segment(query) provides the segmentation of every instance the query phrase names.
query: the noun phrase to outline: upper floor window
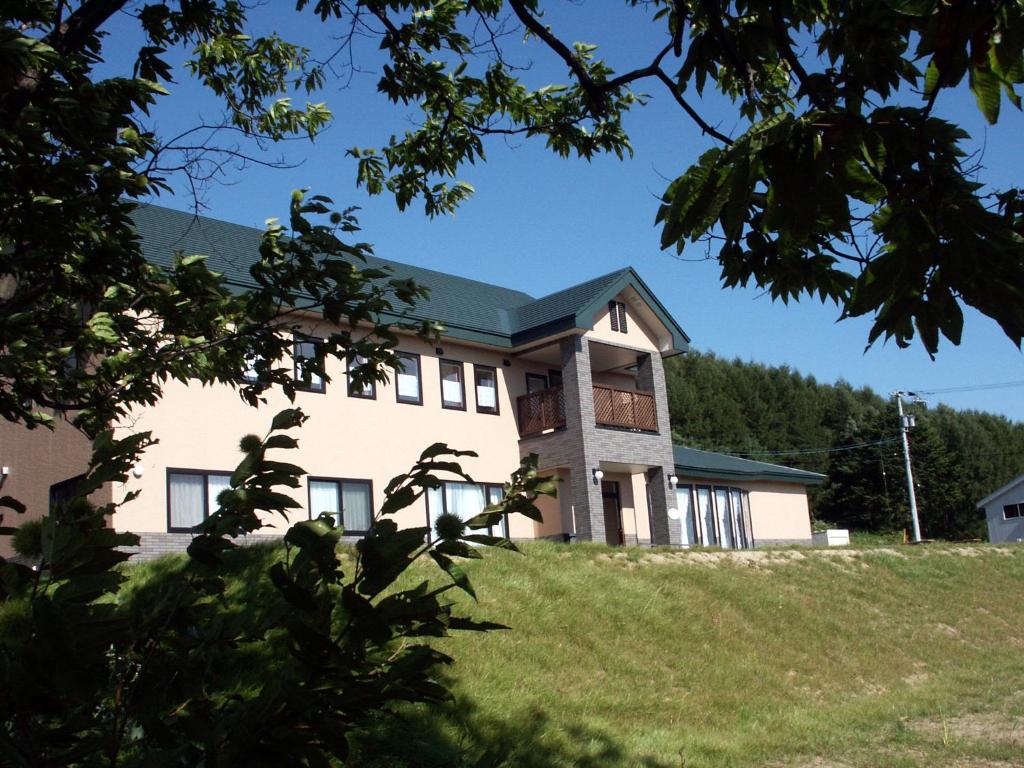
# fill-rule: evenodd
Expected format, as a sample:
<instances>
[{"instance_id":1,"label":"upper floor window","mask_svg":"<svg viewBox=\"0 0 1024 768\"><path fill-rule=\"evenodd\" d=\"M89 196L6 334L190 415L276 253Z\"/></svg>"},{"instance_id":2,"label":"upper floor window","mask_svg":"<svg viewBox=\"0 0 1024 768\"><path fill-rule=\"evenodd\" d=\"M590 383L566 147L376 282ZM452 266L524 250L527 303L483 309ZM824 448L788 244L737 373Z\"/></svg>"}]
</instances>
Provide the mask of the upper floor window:
<instances>
[{"instance_id":1,"label":"upper floor window","mask_svg":"<svg viewBox=\"0 0 1024 768\"><path fill-rule=\"evenodd\" d=\"M420 356L413 353L398 352L397 356L401 364L401 368L396 370L395 374L396 386L396 397L398 402L402 403L422 405L422 386Z\"/></svg>"},{"instance_id":2,"label":"upper floor window","mask_svg":"<svg viewBox=\"0 0 1024 768\"><path fill-rule=\"evenodd\" d=\"M168 470L167 477L168 499L168 532L189 532L217 509L217 496L224 490L230 487L230 473L193 470Z\"/></svg>"},{"instance_id":3,"label":"upper floor window","mask_svg":"<svg viewBox=\"0 0 1024 768\"><path fill-rule=\"evenodd\" d=\"M624 303L617 301L610 301L608 304L611 329L618 332L627 333L628 331L626 308Z\"/></svg>"},{"instance_id":4,"label":"upper floor window","mask_svg":"<svg viewBox=\"0 0 1024 768\"><path fill-rule=\"evenodd\" d=\"M352 374L367 363L367 359L361 355L357 355L349 364L349 369L348 392L349 396L370 399L376 399L376 385L375 381L365 381L361 383L354 381Z\"/></svg>"},{"instance_id":5,"label":"upper floor window","mask_svg":"<svg viewBox=\"0 0 1024 768\"><path fill-rule=\"evenodd\" d=\"M346 535L366 534L372 525L372 483L368 480L359 480L310 477L308 481L310 518L315 519L323 514L330 515L343 530Z\"/></svg>"},{"instance_id":6,"label":"upper floor window","mask_svg":"<svg viewBox=\"0 0 1024 768\"><path fill-rule=\"evenodd\" d=\"M323 371L323 344L321 340L306 337L296 336L293 349L294 365L294 378L299 383L298 388L308 391L321 393L325 392L325 380L319 371Z\"/></svg>"},{"instance_id":7,"label":"upper floor window","mask_svg":"<svg viewBox=\"0 0 1024 768\"><path fill-rule=\"evenodd\" d=\"M442 408L466 410L463 362L441 359L440 364L440 372L442 392Z\"/></svg>"},{"instance_id":8,"label":"upper floor window","mask_svg":"<svg viewBox=\"0 0 1024 768\"><path fill-rule=\"evenodd\" d=\"M474 377L477 411L481 413L499 414L497 373L495 367L482 365L474 365Z\"/></svg>"},{"instance_id":9,"label":"upper floor window","mask_svg":"<svg viewBox=\"0 0 1024 768\"><path fill-rule=\"evenodd\" d=\"M527 393L531 394L548 388L548 380L546 376L542 374L526 373L526 383Z\"/></svg>"},{"instance_id":10,"label":"upper floor window","mask_svg":"<svg viewBox=\"0 0 1024 768\"><path fill-rule=\"evenodd\" d=\"M245 367L242 373L242 378L243 382L251 384L259 381L260 372L258 368L267 366L261 366L262 357L254 352L246 354L244 363Z\"/></svg>"}]
</instances>

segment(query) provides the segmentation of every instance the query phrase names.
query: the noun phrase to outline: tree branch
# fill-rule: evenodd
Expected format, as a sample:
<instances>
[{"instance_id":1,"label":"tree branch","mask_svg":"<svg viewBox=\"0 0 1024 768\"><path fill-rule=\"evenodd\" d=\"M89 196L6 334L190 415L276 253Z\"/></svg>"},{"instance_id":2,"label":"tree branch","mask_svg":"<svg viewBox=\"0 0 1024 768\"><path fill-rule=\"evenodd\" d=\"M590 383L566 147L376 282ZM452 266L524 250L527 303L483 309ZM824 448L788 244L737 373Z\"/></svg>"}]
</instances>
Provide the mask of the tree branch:
<instances>
[{"instance_id":1,"label":"tree branch","mask_svg":"<svg viewBox=\"0 0 1024 768\"><path fill-rule=\"evenodd\" d=\"M89 37L96 33L102 24L125 5L128 0L88 0L63 21L63 3L56 9L55 26L41 41L63 56L80 52ZM41 87L46 74L38 69L31 69L15 74L13 85L0 101L0 116L6 128L12 126L26 106L30 103Z\"/></svg>"},{"instance_id":2,"label":"tree branch","mask_svg":"<svg viewBox=\"0 0 1024 768\"><path fill-rule=\"evenodd\" d=\"M734 143L731 139L714 128L703 119L697 112L682 96L678 91L676 83L660 68L653 74L666 85L675 100L697 125L701 128L702 132L729 146Z\"/></svg>"},{"instance_id":3,"label":"tree branch","mask_svg":"<svg viewBox=\"0 0 1024 768\"><path fill-rule=\"evenodd\" d=\"M829 107L809 82L809 75L793 51L780 6L778 2L772 2L771 7L773 27L777 49L797 79L808 98L816 108L822 111L828 111Z\"/></svg>"},{"instance_id":4,"label":"tree branch","mask_svg":"<svg viewBox=\"0 0 1024 768\"><path fill-rule=\"evenodd\" d=\"M521 0L509 0L509 4L516 15L524 25L529 30L539 38L567 64L586 94L590 103L590 110L594 117L599 117L604 113L605 92L591 77L576 54L571 50L534 16L528 11Z\"/></svg>"}]
</instances>

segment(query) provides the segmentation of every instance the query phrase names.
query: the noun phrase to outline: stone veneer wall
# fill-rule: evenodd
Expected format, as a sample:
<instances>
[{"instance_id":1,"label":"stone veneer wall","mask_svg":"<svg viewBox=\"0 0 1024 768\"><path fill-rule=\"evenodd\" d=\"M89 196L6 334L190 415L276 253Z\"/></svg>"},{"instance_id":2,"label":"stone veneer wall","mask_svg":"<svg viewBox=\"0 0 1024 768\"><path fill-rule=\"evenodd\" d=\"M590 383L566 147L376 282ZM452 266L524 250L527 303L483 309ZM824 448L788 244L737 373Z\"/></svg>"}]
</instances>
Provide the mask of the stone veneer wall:
<instances>
[{"instance_id":1,"label":"stone veneer wall","mask_svg":"<svg viewBox=\"0 0 1024 768\"><path fill-rule=\"evenodd\" d=\"M538 453L541 468L569 467L570 471L570 492L575 514L576 535L580 540L606 542L601 485L592 478L592 471L603 461L647 465L653 528L651 537L656 544L681 544L681 521L669 520L667 512L675 503L674 493L668 486L668 475L674 471L670 425L663 365L659 354L638 353L638 382L640 389L652 392L655 396L659 433L653 434L597 426L594 411L589 342L584 336L573 336L563 340L560 345L565 406L566 427L553 433L520 439L520 454Z\"/></svg>"}]
</instances>

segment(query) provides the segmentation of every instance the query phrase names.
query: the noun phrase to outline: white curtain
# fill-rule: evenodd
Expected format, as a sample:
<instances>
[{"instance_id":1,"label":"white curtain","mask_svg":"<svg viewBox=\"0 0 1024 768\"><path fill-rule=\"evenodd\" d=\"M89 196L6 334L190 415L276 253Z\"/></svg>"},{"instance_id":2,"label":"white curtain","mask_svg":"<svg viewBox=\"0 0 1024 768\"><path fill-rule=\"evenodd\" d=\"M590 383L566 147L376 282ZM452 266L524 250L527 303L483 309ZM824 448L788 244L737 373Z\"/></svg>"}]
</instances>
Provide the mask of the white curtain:
<instances>
[{"instance_id":1,"label":"white curtain","mask_svg":"<svg viewBox=\"0 0 1024 768\"><path fill-rule=\"evenodd\" d=\"M419 363L418 358L414 357L401 356L401 360L405 370L398 371L396 375L398 391L398 396L403 399L414 400L418 401L420 398L420 387L419 382L420 378Z\"/></svg>"},{"instance_id":2,"label":"white curtain","mask_svg":"<svg viewBox=\"0 0 1024 768\"><path fill-rule=\"evenodd\" d=\"M497 526L491 526L488 533L493 536L499 536L503 538L509 538L508 525L508 516L503 514ZM488 489L488 504L495 504L501 501L503 494L503 488L498 486L490 486Z\"/></svg>"},{"instance_id":3,"label":"white curtain","mask_svg":"<svg viewBox=\"0 0 1024 768\"><path fill-rule=\"evenodd\" d=\"M344 524L346 531L368 531L371 525L372 517L370 487L362 483L344 483L342 489L342 507L344 511Z\"/></svg>"},{"instance_id":4,"label":"white curtain","mask_svg":"<svg viewBox=\"0 0 1024 768\"><path fill-rule=\"evenodd\" d=\"M463 520L468 520L481 512L485 505L485 498L483 486L461 482L448 482L445 489L446 495L447 511L456 515Z\"/></svg>"},{"instance_id":5,"label":"white curtain","mask_svg":"<svg viewBox=\"0 0 1024 768\"><path fill-rule=\"evenodd\" d=\"M224 490L230 488L230 475L222 474L211 474L207 476L207 486L209 509L211 515L219 509L219 505L217 501L218 495Z\"/></svg>"},{"instance_id":6,"label":"white curtain","mask_svg":"<svg viewBox=\"0 0 1024 768\"><path fill-rule=\"evenodd\" d=\"M467 520L481 513L486 505L500 501L503 493L501 487L490 487L485 491L485 486L461 482L447 481L443 489L430 489L426 493L432 538L434 536L433 527L437 518L445 511L444 502L448 512L456 515L463 520ZM503 518L499 523L488 530L488 534L494 536L508 537L507 518ZM467 531L467 533L479 533L482 531Z\"/></svg>"},{"instance_id":7,"label":"white curtain","mask_svg":"<svg viewBox=\"0 0 1024 768\"><path fill-rule=\"evenodd\" d=\"M699 487L696 489L698 509L703 530L703 544L706 546L712 546L718 543L713 508L710 495L710 489L705 487Z\"/></svg>"},{"instance_id":8,"label":"white curtain","mask_svg":"<svg viewBox=\"0 0 1024 768\"><path fill-rule=\"evenodd\" d=\"M442 364L442 370L443 374L442 385L442 389L443 399L446 404L452 404L460 406L464 404L461 366L453 366Z\"/></svg>"},{"instance_id":9,"label":"white curtain","mask_svg":"<svg viewBox=\"0 0 1024 768\"><path fill-rule=\"evenodd\" d=\"M715 487L715 499L722 540L720 545L724 548L735 548L735 543L733 533L731 517L729 510L728 489Z\"/></svg>"},{"instance_id":10,"label":"white curtain","mask_svg":"<svg viewBox=\"0 0 1024 768\"><path fill-rule=\"evenodd\" d=\"M317 343L308 341L296 342L295 349L295 356L302 359L298 363L297 371L301 375L306 371L305 361L311 362L316 360L317 356ZM314 390L319 390L323 388L323 380L321 376L314 372L310 372L310 388Z\"/></svg>"},{"instance_id":11,"label":"white curtain","mask_svg":"<svg viewBox=\"0 0 1024 768\"><path fill-rule=\"evenodd\" d=\"M486 408L492 409L496 408L496 380L493 372L477 372L476 389L477 407Z\"/></svg>"},{"instance_id":12,"label":"white curtain","mask_svg":"<svg viewBox=\"0 0 1024 768\"><path fill-rule=\"evenodd\" d=\"M350 365L350 374L354 372L367 363L367 359L365 356L357 355ZM361 394L365 396L373 396L374 392L374 382L364 382L360 387ZM350 378L350 389L355 390Z\"/></svg>"},{"instance_id":13,"label":"white curtain","mask_svg":"<svg viewBox=\"0 0 1024 768\"><path fill-rule=\"evenodd\" d=\"M204 504L206 489L206 484L204 476L195 474L185 474L171 473L169 477L169 492L170 526L174 528L191 528L203 521L204 514Z\"/></svg>"},{"instance_id":14,"label":"white curtain","mask_svg":"<svg viewBox=\"0 0 1024 768\"><path fill-rule=\"evenodd\" d=\"M676 487L676 507L680 515L681 530L682 538L682 546L693 546L697 541L694 514L690 487Z\"/></svg>"},{"instance_id":15,"label":"white curtain","mask_svg":"<svg viewBox=\"0 0 1024 768\"><path fill-rule=\"evenodd\" d=\"M745 548L749 547L749 542L747 537L743 518L741 502L741 491L737 488L730 488L729 490L731 511L738 540L737 545L738 548Z\"/></svg>"},{"instance_id":16,"label":"white curtain","mask_svg":"<svg viewBox=\"0 0 1024 768\"><path fill-rule=\"evenodd\" d=\"M246 367L243 373L243 379L248 382L257 382L258 374L256 370L256 365L258 361L258 356L254 355L246 355L245 362Z\"/></svg>"},{"instance_id":17,"label":"white curtain","mask_svg":"<svg viewBox=\"0 0 1024 768\"><path fill-rule=\"evenodd\" d=\"M325 512L335 516L337 522L341 525L338 485L335 481L325 481L309 480L310 502L310 517L315 520L320 514Z\"/></svg>"},{"instance_id":18,"label":"white curtain","mask_svg":"<svg viewBox=\"0 0 1024 768\"><path fill-rule=\"evenodd\" d=\"M434 538L434 526L437 519L444 511L444 500L442 487L441 488L428 489L426 495L427 499L429 524L431 529L429 537Z\"/></svg>"}]
</instances>

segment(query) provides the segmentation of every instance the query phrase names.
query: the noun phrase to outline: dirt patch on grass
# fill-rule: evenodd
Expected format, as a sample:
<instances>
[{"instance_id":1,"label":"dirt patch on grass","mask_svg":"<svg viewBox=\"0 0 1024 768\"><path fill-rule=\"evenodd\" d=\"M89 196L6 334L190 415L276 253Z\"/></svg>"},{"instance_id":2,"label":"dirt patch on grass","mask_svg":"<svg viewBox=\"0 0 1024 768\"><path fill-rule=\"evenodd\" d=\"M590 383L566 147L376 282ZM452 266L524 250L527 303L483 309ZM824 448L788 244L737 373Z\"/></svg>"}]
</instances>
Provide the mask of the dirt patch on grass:
<instances>
[{"instance_id":1,"label":"dirt patch on grass","mask_svg":"<svg viewBox=\"0 0 1024 768\"><path fill-rule=\"evenodd\" d=\"M951 740L962 740L972 742L985 742L1011 745L1024 747L1024 718L1010 716L1000 713L975 713L945 718L933 718L912 723L912 728L931 737L947 742Z\"/></svg>"},{"instance_id":2,"label":"dirt patch on grass","mask_svg":"<svg viewBox=\"0 0 1024 768\"><path fill-rule=\"evenodd\" d=\"M904 551L897 547L851 548L813 548L734 550L694 549L664 550L652 552L633 547L628 562L638 565L669 565L673 564L696 565L714 568L723 565L745 566L770 572L775 567L816 559L824 560L845 571L853 572L870 570L872 560L883 557L896 558L903 560L913 557L959 557L976 558L991 553L996 553L1002 556L1012 555L1012 551L986 545L959 545L909 551ZM627 558L625 553L596 555L598 561L623 563Z\"/></svg>"}]
</instances>

